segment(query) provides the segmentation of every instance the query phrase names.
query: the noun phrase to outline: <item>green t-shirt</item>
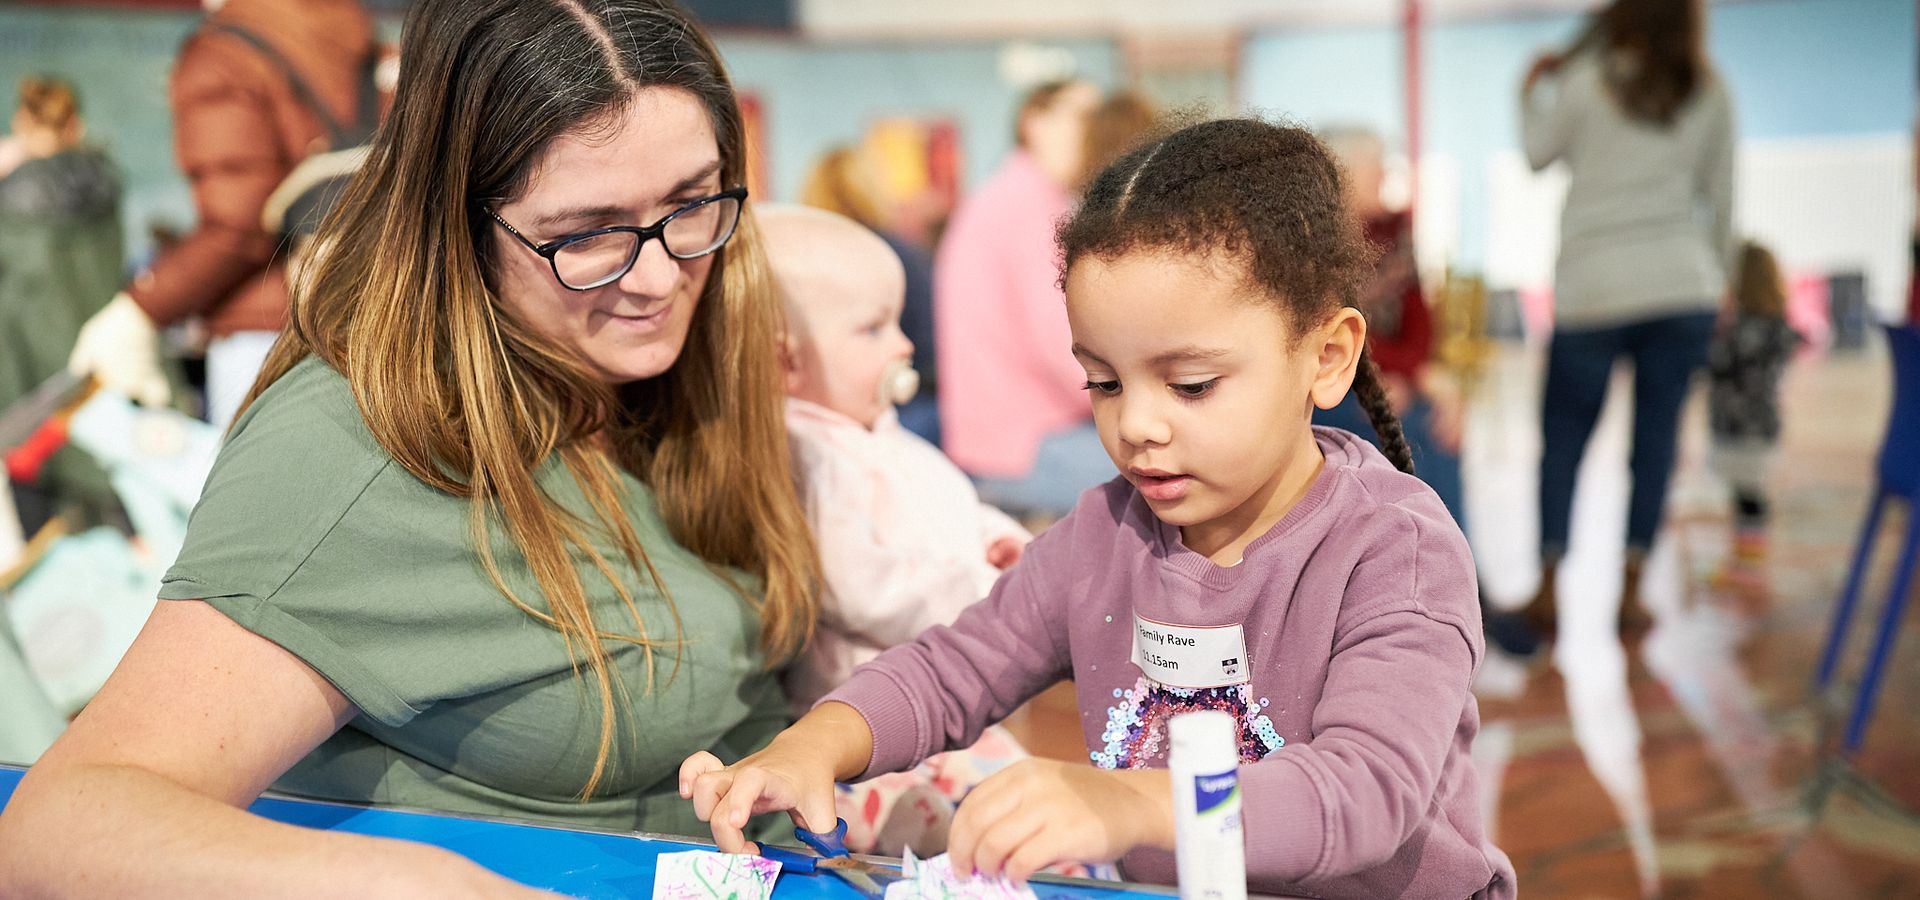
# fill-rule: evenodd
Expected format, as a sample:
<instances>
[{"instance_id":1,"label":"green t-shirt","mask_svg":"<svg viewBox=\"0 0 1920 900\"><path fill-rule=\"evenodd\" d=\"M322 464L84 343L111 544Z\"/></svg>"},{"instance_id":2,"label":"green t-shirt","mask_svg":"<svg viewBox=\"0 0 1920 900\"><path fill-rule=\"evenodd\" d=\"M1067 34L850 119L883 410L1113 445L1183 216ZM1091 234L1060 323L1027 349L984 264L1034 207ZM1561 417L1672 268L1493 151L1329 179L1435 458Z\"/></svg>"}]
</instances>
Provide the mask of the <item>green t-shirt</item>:
<instances>
[{"instance_id":1,"label":"green t-shirt","mask_svg":"<svg viewBox=\"0 0 1920 900\"><path fill-rule=\"evenodd\" d=\"M184 549L161 585L162 600L204 599L230 619L301 657L357 706L360 714L280 778L275 789L321 798L526 818L554 819L592 827L692 835L709 833L677 793L675 775L685 756L704 748L729 761L763 747L788 721L776 677L763 671L756 613L707 564L671 539L647 485L624 475L629 518L677 609L685 648L656 650L652 690L640 649L610 642L626 687L632 718L617 717L615 749L594 800L576 801L596 754L601 719L597 687L573 673L561 635L511 604L489 581L469 540L469 501L437 491L412 476L374 441L341 374L311 357L276 382L236 423L191 518ZM652 637L672 638L676 628L667 601L608 542L599 549L620 570ZM583 561L581 578L602 628L628 633L633 621L604 577ZM545 604L523 559L496 527L495 558L514 593L538 609ZM563 466L553 460L536 474L541 485L559 504L585 518L589 507ZM736 572L733 577L752 592L758 581Z\"/></svg>"}]
</instances>

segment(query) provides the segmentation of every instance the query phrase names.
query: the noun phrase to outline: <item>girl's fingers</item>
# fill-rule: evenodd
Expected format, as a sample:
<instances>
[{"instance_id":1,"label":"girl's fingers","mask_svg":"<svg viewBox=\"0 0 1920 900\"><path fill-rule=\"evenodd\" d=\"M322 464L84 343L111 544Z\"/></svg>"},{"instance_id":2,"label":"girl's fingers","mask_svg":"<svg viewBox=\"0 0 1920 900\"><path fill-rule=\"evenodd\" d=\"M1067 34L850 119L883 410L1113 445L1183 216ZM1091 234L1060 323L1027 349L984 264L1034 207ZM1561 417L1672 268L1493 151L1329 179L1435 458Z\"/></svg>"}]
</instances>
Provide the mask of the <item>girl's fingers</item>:
<instances>
[{"instance_id":1,"label":"girl's fingers","mask_svg":"<svg viewBox=\"0 0 1920 900\"><path fill-rule=\"evenodd\" d=\"M716 806L730 792L735 773L723 768L698 775L694 780L691 787L691 797L697 817L703 821L712 821Z\"/></svg>"},{"instance_id":2,"label":"girl's fingers","mask_svg":"<svg viewBox=\"0 0 1920 900\"><path fill-rule=\"evenodd\" d=\"M1017 884L1024 884L1043 868L1056 863L1069 861L1055 849L1042 833L1036 833L1034 837L1023 843L1007 860L1002 869L1003 874Z\"/></svg>"},{"instance_id":3,"label":"girl's fingers","mask_svg":"<svg viewBox=\"0 0 1920 900\"><path fill-rule=\"evenodd\" d=\"M813 832L832 832L837 826L837 811L835 807L833 790L830 788L825 794L818 796L809 796L804 803L796 804L792 812L792 818L797 826Z\"/></svg>"},{"instance_id":4,"label":"girl's fingers","mask_svg":"<svg viewBox=\"0 0 1920 900\"><path fill-rule=\"evenodd\" d=\"M1019 791L1008 789L1009 776L1017 775L1018 766L1013 767L989 777L966 796L955 814L949 833L948 853L955 873L968 873L979 869L978 850L981 838L998 822L1018 808L1021 799Z\"/></svg>"},{"instance_id":5,"label":"girl's fingers","mask_svg":"<svg viewBox=\"0 0 1920 900\"><path fill-rule=\"evenodd\" d=\"M766 774L761 770L750 768L735 774L731 787L715 806L709 821L719 849L729 853L744 853L753 851L751 845L745 840L743 830L767 788Z\"/></svg>"},{"instance_id":6,"label":"girl's fingers","mask_svg":"<svg viewBox=\"0 0 1920 900\"><path fill-rule=\"evenodd\" d=\"M1041 841L1046 817L1028 812L1016 812L998 820L981 835L974 850L973 868L981 875L990 876L1008 873L1008 861L1023 850L1044 855L1045 849L1028 850L1031 846Z\"/></svg>"},{"instance_id":7,"label":"girl's fingers","mask_svg":"<svg viewBox=\"0 0 1920 900\"><path fill-rule=\"evenodd\" d=\"M688 757L679 769L678 786L680 796L684 799L692 799L694 781L702 775L725 767L711 752L699 751Z\"/></svg>"}]
</instances>

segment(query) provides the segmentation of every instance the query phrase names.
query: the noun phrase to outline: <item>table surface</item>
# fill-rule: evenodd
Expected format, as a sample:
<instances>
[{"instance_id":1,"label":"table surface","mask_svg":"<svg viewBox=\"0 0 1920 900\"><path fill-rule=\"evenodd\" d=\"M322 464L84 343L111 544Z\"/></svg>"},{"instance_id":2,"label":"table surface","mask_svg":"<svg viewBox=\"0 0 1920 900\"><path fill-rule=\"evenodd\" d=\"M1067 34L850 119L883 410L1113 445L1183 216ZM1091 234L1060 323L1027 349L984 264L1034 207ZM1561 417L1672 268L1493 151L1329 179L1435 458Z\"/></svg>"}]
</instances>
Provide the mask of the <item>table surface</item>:
<instances>
[{"instance_id":1,"label":"table surface","mask_svg":"<svg viewBox=\"0 0 1920 900\"><path fill-rule=\"evenodd\" d=\"M455 851L500 874L530 885L582 898L651 897L656 855L692 849L712 849L712 845L687 839L609 833L513 821L264 796L250 807L252 812L272 820L318 829L417 841ZM1131 897L1166 896L1164 889L1087 882L1057 883L1035 881L1032 886L1041 898L1095 898L1109 900ZM859 897L859 893L830 875L808 876L782 874L773 895L780 900ZM25 770L0 764L0 809L4 807Z\"/></svg>"}]
</instances>

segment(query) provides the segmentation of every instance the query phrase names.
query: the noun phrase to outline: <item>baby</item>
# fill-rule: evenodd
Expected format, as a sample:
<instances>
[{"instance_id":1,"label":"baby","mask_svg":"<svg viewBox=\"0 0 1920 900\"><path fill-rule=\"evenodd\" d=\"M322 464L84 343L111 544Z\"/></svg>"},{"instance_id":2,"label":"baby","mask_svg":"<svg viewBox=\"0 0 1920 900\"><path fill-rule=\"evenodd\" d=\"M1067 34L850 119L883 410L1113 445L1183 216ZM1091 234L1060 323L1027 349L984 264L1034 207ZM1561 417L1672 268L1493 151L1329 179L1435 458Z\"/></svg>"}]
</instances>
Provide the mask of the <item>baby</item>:
<instances>
[{"instance_id":1,"label":"baby","mask_svg":"<svg viewBox=\"0 0 1920 900\"><path fill-rule=\"evenodd\" d=\"M880 237L844 216L807 207L764 205L755 210L788 321L781 351L787 394L786 419L798 487L821 554L825 584L820 621L812 643L787 672L787 690L799 713L846 680L856 667L933 626L944 625L988 593L1001 571L1017 561L1030 535L1010 517L980 501L969 479L936 448L900 425L893 407L913 397L918 379L909 362L913 346L898 327L906 288L903 264ZM917 771L887 776L842 791L838 799L852 845L897 855L904 846L925 854L941 852L954 803L984 776L1025 755L1009 735L991 732L971 749L934 758Z\"/></svg>"}]
</instances>

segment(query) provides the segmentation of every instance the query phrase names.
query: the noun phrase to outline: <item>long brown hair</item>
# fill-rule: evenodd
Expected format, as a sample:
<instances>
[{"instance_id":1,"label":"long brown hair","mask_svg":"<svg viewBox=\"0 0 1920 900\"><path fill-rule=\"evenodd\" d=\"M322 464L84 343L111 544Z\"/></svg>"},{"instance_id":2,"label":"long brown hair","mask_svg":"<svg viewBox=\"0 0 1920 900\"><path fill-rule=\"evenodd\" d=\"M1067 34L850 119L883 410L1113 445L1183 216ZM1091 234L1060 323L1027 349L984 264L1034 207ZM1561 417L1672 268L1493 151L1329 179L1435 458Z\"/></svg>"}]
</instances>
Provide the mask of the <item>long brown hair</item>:
<instances>
[{"instance_id":1,"label":"long brown hair","mask_svg":"<svg viewBox=\"0 0 1920 900\"><path fill-rule=\"evenodd\" d=\"M1113 259L1142 249L1167 249L1193 255L1224 253L1244 265L1249 282L1301 332L1325 322L1342 307L1356 307L1372 271L1373 253L1344 203L1342 177L1330 151L1308 130L1249 119L1224 119L1192 125L1124 155L1092 182L1078 211L1061 225L1058 236L1064 255L1063 276L1082 257ZM1370 355L1363 347L1352 389L1380 438L1383 453L1403 472L1413 472L1411 452Z\"/></svg>"},{"instance_id":2,"label":"long brown hair","mask_svg":"<svg viewBox=\"0 0 1920 900\"><path fill-rule=\"evenodd\" d=\"M642 620L625 577L641 571L664 596L667 591L622 509L621 466L651 485L671 535L725 577L730 566L761 578L764 597L735 585L759 609L761 646L771 662L787 659L808 639L817 608L818 563L789 475L775 347L781 316L751 215L715 259L678 361L663 375L615 389L597 380L576 356L512 314L490 288L495 236L476 206L517 196L555 137L604 124L646 87L665 86L690 92L709 112L727 185L745 181L744 132L732 89L712 42L672 0L424 0L413 5L404 27L401 77L394 105L363 166L323 225L293 299L290 321L247 402L311 353L342 372L374 437L413 477L470 501L471 540L488 576L511 603L562 634L575 670L597 686L602 716L598 758L580 796L589 797L605 772L614 740L616 692L625 693L606 643L640 647L652 689L656 649L678 649L678 612L671 638L656 637ZM590 502L591 519L570 515L536 483L535 469L556 456ZM523 599L507 586L488 537L502 528L525 558L542 597ZM597 622L574 559L586 559L619 595L631 624ZM591 537L609 537L621 550L623 568L594 549Z\"/></svg>"},{"instance_id":3,"label":"long brown hair","mask_svg":"<svg viewBox=\"0 0 1920 900\"><path fill-rule=\"evenodd\" d=\"M1787 305L1785 282L1775 255L1765 245L1749 240L1741 244L1734 288L1734 297L1737 310L1751 316L1770 318L1784 318Z\"/></svg>"},{"instance_id":4,"label":"long brown hair","mask_svg":"<svg viewBox=\"0 0 1920 900\"><path fill-rule=\"evenodd\" d=\"M1703 14L1700 0L1616 0L1598 13L1573 50L1602 52L1608 89L1630 117L1659 125L1671 124L1680 109L1709 75L1703 47Z\"/></svg>"}]
</instances>

